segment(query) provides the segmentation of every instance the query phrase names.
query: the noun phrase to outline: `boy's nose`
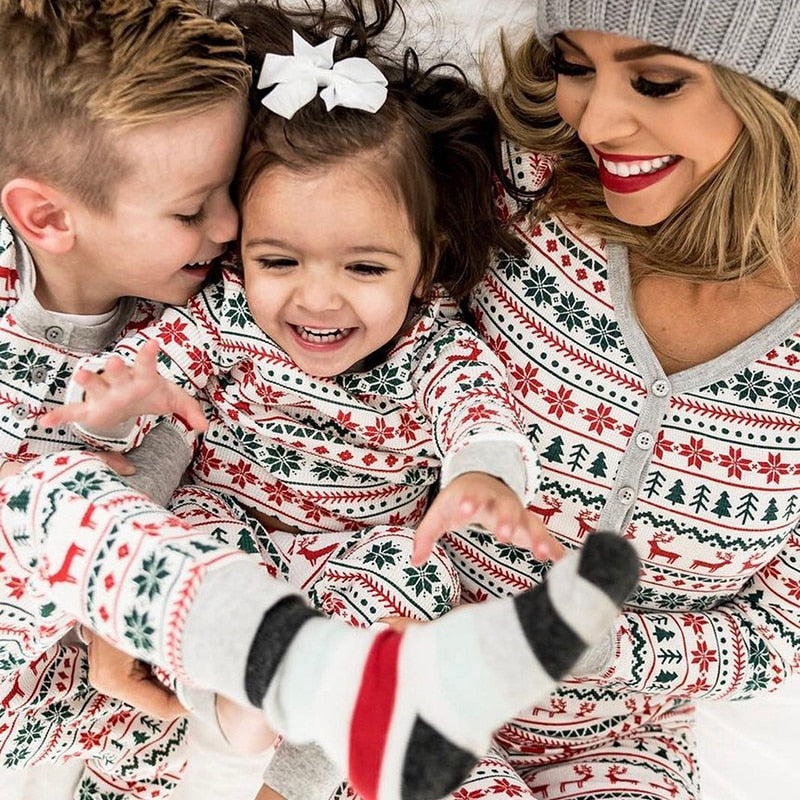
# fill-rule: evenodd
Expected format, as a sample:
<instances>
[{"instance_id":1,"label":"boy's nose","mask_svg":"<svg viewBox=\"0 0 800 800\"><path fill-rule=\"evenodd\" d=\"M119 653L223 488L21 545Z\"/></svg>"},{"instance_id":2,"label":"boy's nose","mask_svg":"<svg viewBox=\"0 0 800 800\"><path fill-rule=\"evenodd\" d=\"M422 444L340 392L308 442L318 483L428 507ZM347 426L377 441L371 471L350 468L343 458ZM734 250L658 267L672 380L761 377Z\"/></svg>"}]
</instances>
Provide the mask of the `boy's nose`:
<instances>
[{"instance_id":1,"label":"boy's nose","mask_svg":"<svg viewBox=\"0 0 800 800\"><path fill-rule=\"evenodd\" d=\"M224 244L234 241L238 235L239 217L238 212L226 190L220 197L215 207L210 209L206 230L210 241L220 244Z\"/></svg>"}]
</instances>

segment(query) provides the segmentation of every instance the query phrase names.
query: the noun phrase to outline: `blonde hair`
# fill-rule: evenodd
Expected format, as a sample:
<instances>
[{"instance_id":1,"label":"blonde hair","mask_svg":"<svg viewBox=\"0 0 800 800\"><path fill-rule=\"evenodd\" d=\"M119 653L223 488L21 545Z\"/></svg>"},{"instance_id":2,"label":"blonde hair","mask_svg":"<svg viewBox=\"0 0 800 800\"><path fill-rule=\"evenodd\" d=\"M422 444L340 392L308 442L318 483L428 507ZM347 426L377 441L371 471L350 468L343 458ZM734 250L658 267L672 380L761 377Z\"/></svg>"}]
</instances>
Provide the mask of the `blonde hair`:
<instances>
[{"instance_id":1,"label":"blonde hair","mask_svg":"<svg viewBox=\"0 0 800 800\"><path fill-rule=\"evenodd\" d=\"M188 2L175 0L0 0L0 118L0 185L19 175L42 180L73 194L98 212L109 208L114 188L132 166L125 163L114 144L117 136L133 129L160 121L192 115L228 99L247 97L251 72L245 62L240 32L233 26L212 20Z\"/></svg>"},{"instance_id":2,"label":"blonde hair","mask_svg":"<svg viewBox=\"0 0 800 800\"><path fill-rule=\"evenodd\" d=\"M644 262L635 279L650 272L702 281L722 281L748 276L766 267L774 269L784 283L792 285L787 257L800 241L800 102L721 66L710 65L722 96L742 120L743 129L729 154L711 175L663 222L643 229L622 222L609 213L593 161L576 134L556 113L555 82L551 67L551 53L532 36L513 53L505 39L500 40L505 72L502 83L489 94L507 136L533 151L558 155L550 186L534 203L533 214L538 218L554 213L576 215L600 235L629 246Z\"/></svg>"}]
</instances>

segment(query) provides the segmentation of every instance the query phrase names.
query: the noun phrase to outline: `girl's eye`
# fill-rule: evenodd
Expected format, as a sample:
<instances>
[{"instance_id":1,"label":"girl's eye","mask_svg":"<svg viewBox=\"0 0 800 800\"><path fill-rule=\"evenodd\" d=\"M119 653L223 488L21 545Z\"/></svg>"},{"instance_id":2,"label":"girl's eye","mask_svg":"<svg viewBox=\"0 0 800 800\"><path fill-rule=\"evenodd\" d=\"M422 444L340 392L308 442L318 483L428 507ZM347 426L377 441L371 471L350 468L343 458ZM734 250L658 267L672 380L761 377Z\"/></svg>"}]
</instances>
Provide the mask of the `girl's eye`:
<instances>
[{"instance_id":1,"label":"girl's eye","mask_svg":"<svg viewBox=\"0 0 800 800\"><path fill-rule=\"evenodd\" d=\"M256 263L263 269L269 269L276 270L290 268L296 266L298 262L295 259L274 257L272 258L267 257L263 258L257 258Z\"/></svg>"},{"instance_id":2,"label":"girl's eye","mask_svg":"<svg viewBox=\"0 0 800 800\"><path fill-rule=\"evenodd\" d=\"M686 78L681 78L673 81L663 82L657 82L651 81L642 77L637 77L631 81L631 85L634 90L644 96L651 97L663 97L674 93L680 90L686 84Z\"/></svg>"},{"instance_id":3,"label":"girl's eye","mask_svg":"<svg viewBox=\"0 0 800 800\"><path fill-rule=\"evenodd\" d=\"M182 224L188 227L191 227L199 225L206 219L206 211L204 205L195 213L190 215L176 214L175 216L179 221Z\"/></svg>"},{"instance_id":4,"label":"girl's eye","mask_svg":"<svg viewBox=\"0 0 800 800\"><path fill-rule=\"evenodd\" d=\"M382 275L387 272L386 268L378 265L368 264L353 264L348 267L349 270L359 275L372 276Z\"/></svg>"},{"instance_id":5,"label":"girl's eye","mask_svg":"<svg viewBox=\"0 0 800 800\"><path fill-rule=\"evenodd\" d=\"M590 67L565 60L564 56L559 52L554 52L552 59L552 66L553 72L557 75L563 75L573 77L583 77L595 71Z\"/></svg>"}]
</instances>

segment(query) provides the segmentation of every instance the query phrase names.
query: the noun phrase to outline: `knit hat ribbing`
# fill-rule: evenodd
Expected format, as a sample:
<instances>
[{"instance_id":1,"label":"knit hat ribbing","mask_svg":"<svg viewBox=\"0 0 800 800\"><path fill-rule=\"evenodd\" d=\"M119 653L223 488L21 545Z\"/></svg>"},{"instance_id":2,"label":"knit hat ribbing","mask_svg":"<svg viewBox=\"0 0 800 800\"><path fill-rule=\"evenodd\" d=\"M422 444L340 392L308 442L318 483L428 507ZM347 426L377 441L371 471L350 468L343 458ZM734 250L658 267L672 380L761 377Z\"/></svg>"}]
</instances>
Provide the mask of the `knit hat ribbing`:
<instances>
[{"instance_id":1,"label":"knit hat ribbing","mask_svg":"<svg viewBox=\"0 0 800 800\"><path fill-rule=\"evenodd\" d=\"M538 0L536 30L538 38L548 47L554 34L567 30L596 30L642 40L675 50L698 59L724 66L800 100L800 0Z\"/></svg>"}]
</instances>

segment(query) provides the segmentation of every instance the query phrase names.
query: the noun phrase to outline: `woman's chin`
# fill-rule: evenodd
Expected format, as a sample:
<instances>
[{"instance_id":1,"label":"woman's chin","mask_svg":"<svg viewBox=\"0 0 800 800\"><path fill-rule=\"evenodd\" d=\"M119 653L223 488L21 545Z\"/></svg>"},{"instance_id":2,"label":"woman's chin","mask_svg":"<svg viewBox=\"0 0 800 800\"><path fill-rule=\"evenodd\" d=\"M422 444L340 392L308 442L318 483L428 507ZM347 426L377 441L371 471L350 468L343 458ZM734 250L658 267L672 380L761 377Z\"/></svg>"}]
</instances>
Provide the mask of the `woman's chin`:
<instances>
[{"instance_id":1,"label":"woman's chin","mask_svg":"<svg viewBox=\"0 0 800 800\"><path fill-rule=\"evenodd\" d=\"M655 207L637 203L633 203L628 199L620 199L620 195L605 191L605 197L607 206L611 214L618 220L629 225L637 227L647 227L661 223L668 217L672 209L664 210Z\"/></svg>"}]
</instances>

